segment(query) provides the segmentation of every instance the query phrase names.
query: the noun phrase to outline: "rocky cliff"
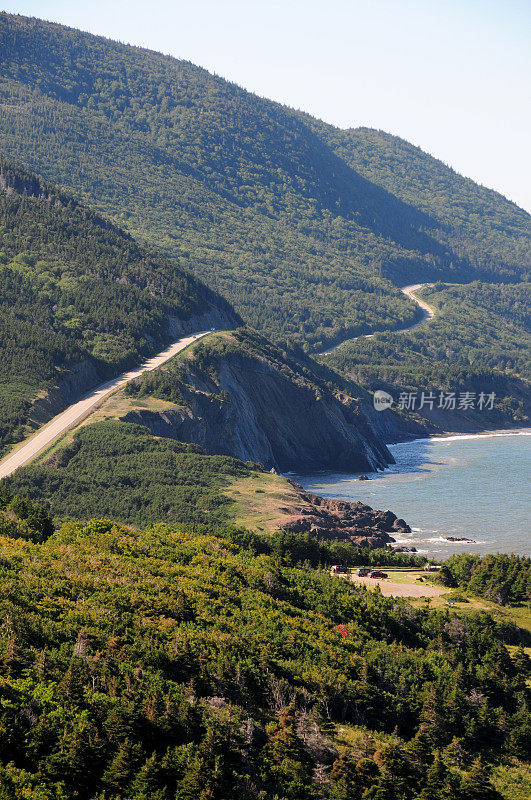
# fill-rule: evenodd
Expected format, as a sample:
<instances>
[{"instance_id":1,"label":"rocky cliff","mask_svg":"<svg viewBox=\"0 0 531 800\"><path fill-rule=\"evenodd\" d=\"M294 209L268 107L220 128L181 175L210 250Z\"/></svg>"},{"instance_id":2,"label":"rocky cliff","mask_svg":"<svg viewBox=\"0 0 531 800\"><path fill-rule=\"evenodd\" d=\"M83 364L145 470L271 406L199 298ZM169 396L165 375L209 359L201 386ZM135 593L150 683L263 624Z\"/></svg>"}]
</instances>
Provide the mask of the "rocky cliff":
<instances>
[{"instance_id":1,"label":"rocky cliff","mask_svg":"<svg viewBox=\"0 0 531 800\"><path fill-rule=\"evenodd\" d=\"M245 461L253 460L280 471L330 469L354 472L380 469L392 462L392 457L382 441L376 436L355 399L350 397L339 400L325 384L303 364L255 334L241 330L208 337L163 369L139 380L129 391L133 394L151 394L176 403L165 412L131 411L125 420L145 425L155 434L201 445L207 453L229 454Z\"/></svg>"}]
</instances>

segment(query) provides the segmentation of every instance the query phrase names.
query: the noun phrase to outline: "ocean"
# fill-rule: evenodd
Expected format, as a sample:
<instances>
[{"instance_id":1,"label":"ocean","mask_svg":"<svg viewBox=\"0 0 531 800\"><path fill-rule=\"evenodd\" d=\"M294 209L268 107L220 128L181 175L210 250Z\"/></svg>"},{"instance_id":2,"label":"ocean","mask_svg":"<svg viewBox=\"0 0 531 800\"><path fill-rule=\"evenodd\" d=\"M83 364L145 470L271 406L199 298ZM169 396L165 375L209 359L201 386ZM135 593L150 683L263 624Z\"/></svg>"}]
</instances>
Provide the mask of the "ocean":
<instances>
[{"instance_id":1,"label":"ocean","mask_svg":"<svg viewBox=\"0 0 531 800\"><path fill-rule=\"evenodd\" d=\"M418 440L388 446L397 463L380 473L367 473L370 480L361 482L356 474L323 473L289 476L309 490L328 497L362 501L376 509L390 509L410 525L413 533L395 536L397 544L416 547L419 553L442 559L456 552L486 553L493 552L511 552L522 555L531 555L531 429L514 432L452 436ZM450 542L445 537L468 538L474 542Z\"/></svg>"}]
</instances>

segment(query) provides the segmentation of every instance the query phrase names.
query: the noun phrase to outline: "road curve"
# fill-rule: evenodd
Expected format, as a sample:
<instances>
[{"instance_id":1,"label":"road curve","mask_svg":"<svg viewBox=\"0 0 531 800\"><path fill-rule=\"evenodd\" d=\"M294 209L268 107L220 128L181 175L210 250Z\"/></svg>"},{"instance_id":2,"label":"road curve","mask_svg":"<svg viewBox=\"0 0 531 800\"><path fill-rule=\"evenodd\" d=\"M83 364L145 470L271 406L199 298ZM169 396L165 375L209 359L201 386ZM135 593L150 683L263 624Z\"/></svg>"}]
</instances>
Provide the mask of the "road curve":
<instances>
[{"instance_id":1,"label":"road curve","mask_svg":"<svg viewBox=\"0 0 531 800\"><path fill-rule=\"evenodd\" d=\"M15 470L31 461L59 437L80 422L100 405L103 400L116 390L135 378L162 365L193 342L207 335L213 331L202 331L182 338L175 342L166 349L137 368L121 375L99 386L55 417L43 427L24 444L0 461L0 479L12 474Z\"/></svg>"},{"instance_id":2,"label":"road curve","mask_svg":"<svg viewBox=\"0 0 531 800\"><path fill-rule=\"evenodd\" d=\"M403 332L412 330L435 316L435 310L430 306L416 296L415 292L423 288L435 285L432 283L423 283L402 287L401 290L405 295L416 303L424 312L423 318L411 326L396 332Z\"/></svg>"},{"instance_id":3,"label":"road curve","mask_svg":"<svg viewBox=\"0 0 531 800\"><path fill-rule=\"evenodd\" d=\"M411 331L428 320L433 318L435 314L434 309L421 300L416 296L415 292L423 288L435 285L432 283L422 283L401 287L401 291L410 299L414 301L424 312L422 319L416 322L412 325L402 329L391 331L383 331L381 332L398 333ZM361 338L372 338L375 333L356 337L349 337L336 345L329 350L321 353L318 355L328 355L334 351L347 341L352 341Z\"/></svg>"}]
</instances>

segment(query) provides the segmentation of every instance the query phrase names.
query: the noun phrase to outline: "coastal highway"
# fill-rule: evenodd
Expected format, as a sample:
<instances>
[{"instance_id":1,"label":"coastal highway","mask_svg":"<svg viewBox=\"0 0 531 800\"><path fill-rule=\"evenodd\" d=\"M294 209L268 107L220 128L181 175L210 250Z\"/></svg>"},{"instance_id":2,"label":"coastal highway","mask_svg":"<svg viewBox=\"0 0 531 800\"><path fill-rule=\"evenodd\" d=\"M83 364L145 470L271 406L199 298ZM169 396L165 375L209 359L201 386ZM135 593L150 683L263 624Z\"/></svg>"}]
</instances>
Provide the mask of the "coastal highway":
<instances>
[{"instance_id":1,"label":"coastal highway","mask_svg":"<svg viewBox=\"0 0 531 800\"><path fill-rule=\"evenodd\" d=\"M405 328L388 332L392 333L401 333L411 331L428 320L433 318L435 314L434 309L421 300L416 296L415 292L423 288L434 285L433 283L424 283L422 284L417 284L401 287L401 291L410 299L414 301L424 312L422 319L412 325ZM327 355L331 353L347 341L351 341L360 338L371 338L376 334L369 334L356 337L349 337L336 345L329 350L321 353L320 355Z\"/></svg>"},{"instance_id":2,"label":"coastal highway","mask_svg":"<svg viewBox=\"0 0 531 800\"><path fill-rule=\"evenodd\" d=\"M146 372L152 371L166 362L195 341L213 332L211 331L202 331L182 338L172 344L166 349L137 368L121 375L99 386L55 417L28 440L0 461L0 479L12 474L16 469L27 464L60 436L79 423L99 406L102 401L117 389Z\"/></svg>"}]
</instances>

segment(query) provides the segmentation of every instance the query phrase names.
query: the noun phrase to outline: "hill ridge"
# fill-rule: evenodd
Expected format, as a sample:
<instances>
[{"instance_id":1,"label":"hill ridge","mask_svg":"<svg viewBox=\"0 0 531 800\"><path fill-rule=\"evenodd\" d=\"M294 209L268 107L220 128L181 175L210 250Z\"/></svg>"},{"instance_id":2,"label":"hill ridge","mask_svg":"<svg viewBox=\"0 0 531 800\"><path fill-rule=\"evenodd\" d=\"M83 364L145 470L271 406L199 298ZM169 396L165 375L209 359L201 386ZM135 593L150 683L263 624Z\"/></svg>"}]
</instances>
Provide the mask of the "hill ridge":
<instances>
[{"instance_id":1,"label":"hill ridge","mask_svg":"<svg viewBox=\"0 0 531 800\"><path fill-rule=\"evenodd\" d=\"M416 308L401 295L396 285L437 279L454 280L516 280L530 257L526 218L512 212L503 237L494 236L500 198L486 192L490 216L479 225L473 220L475 197L459 183L472 216L458 228L441 218L436 203L423 207L384 177L375 181L372 161L360 168L345 133L272 101L263 99L190 63L53 24L0 14L0 40L9 53L0 72L0 150L63 186L134 235L171 255L229 299L246 321L278 341L289 336L315 352L345 336L404 327L415 318ZM437 169L431 156L417 167L421 172ZM377 160L386 158L385 147L378 145ZM517 248L523 265L513 263Z\"/></svg>"}]
</instances>

